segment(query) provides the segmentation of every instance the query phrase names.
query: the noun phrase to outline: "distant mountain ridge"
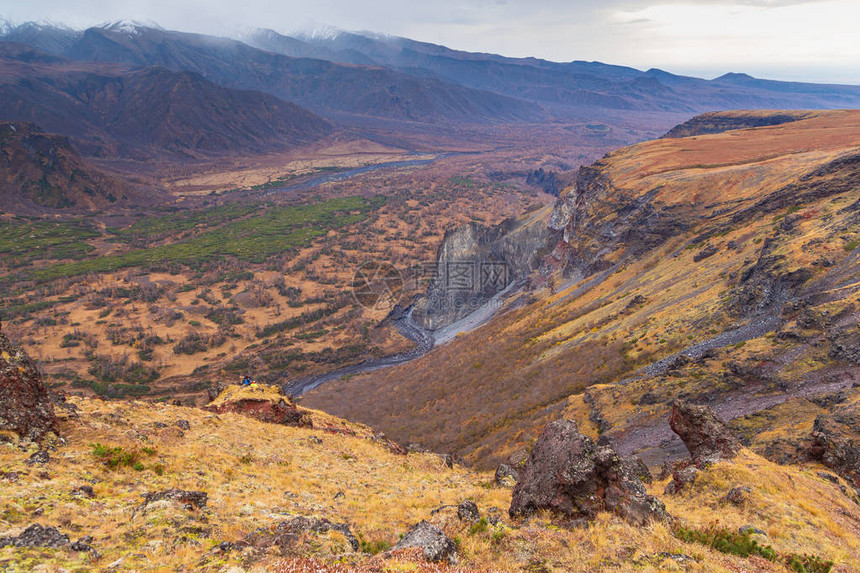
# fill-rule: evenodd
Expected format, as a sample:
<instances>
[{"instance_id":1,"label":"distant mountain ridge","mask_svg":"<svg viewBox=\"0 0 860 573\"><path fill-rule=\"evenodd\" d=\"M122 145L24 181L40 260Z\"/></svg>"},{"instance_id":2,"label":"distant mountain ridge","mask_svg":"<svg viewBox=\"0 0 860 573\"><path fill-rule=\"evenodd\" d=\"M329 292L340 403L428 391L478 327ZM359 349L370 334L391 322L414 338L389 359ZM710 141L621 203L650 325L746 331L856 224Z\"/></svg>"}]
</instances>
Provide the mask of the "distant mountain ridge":
<instances>
[{"instance_id":1,"label":"distant mountain ridge","mask_svg":"<svg viewBox=\"0 0 860 573\"><path fill-rule=\"evenodd\" d=\"M860 107L860 87L763 80L740 73L729 73L712 80L677 75L653 68L646 71L596 62L575 61L561 63L532 58L510 58L493 54L466 52L405 38L368 33L338 32L287 36L272 30L257 30L238 40L165 30L154 25L118 22L78 31L38 24L21 24L0 35L0 41L15 41L77 61L122 63L134 66L159 66L174 71L192 71L221 86L265 92L334 119L346 116L392 119L398 121L472 123L510 123L582 118L591 110L696 114L704 111L739 109L819 109Z\"/></svg>"},{"instance_id":2,"label":"distant mountain ridge","mask_svg":"<svg viewBox=\"0 0 860 573\"><path fill-rule=\"evenodd\" d=\"M124 63L133 66L159 66L169 70L195 72L212 82L228 88L261 91L320 113L336 114L340 113L414 121L454 121L463 122L530 121L542 118L541 110L532 103L466 87L437 79L420 78L383 67L344 65L321 59L297 58L255 48L235 40L203 35L169 31L150 27L109 26L89 28L83 32L26 24L8 31L0 40L24 43L76 61Z\"/></svg>"},{"instance_id":3,"label":"distant mountain ridge","mask_svg":"<svg viewBox=\"0 0 860 573\"><path fill-rule=\"evenodd\" d=\"M508 58L492 54L466 52L399 37L345 32L288 38L270 30L260 30L245 37L246 42L261 48L290 55L304 53L331 60L349 63L369 60L376 64L419 76L437 77L473 88L489 91L548 105L557 113L560 107L593 106L614 109L692 111L748 108L807 109L860 106L860 86L841 86L762 80L744 74L730 73L712 80L681 76L653 68L645 72L627 67L580 61L560 63L533 58Z\"/></svg>"},{"instance_id":4,"label":"distant mountain ridge","mask_svg":"<svg viewBox=\"0 0 860 573\"><path fill-rule=\"evenodd\" d=\"M85 154L97 156L119 155L141 157L170 154L191 158L228 153L258 153L312 142L332 132L331 123L296 105L259 92L233 90L213 84L196 73L188 71L175 72L163 68L74 62L20 44L0 43L0 107L6 120L33 122L48 131L71 137Z\"/></svg>"}]
</instances>

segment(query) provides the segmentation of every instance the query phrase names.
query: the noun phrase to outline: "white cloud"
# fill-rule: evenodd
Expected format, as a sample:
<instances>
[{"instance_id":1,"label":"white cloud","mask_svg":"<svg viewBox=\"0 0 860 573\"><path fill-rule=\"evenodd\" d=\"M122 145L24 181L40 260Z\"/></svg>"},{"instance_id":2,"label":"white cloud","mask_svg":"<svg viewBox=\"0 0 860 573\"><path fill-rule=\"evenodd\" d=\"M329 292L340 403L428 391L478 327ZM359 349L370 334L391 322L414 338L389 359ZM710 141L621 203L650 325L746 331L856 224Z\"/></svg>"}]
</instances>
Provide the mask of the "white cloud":
<instances>
[{"instance_id":1,"label":"white cloud","mask_svg":"<svg viewBox=\"0 0 860 573\"><path fill-rule=\"evenodd\" d=\"M167 28L229 35L248 28L265 27L287 32L324 23L349 30L367 30L410 37L468 50L493 52L513 56L535 56L560 61L582 59L713 76L728 71L745 71L771 77L860 82L860 47L855 29L860 19L860 0L437 0L430 2L391 0L244 0L239 4L231 0L25 0L0 0L0 15L13 21L50 20L80 27L115 19L149 19Z\"/></svg>"}]
</instances>

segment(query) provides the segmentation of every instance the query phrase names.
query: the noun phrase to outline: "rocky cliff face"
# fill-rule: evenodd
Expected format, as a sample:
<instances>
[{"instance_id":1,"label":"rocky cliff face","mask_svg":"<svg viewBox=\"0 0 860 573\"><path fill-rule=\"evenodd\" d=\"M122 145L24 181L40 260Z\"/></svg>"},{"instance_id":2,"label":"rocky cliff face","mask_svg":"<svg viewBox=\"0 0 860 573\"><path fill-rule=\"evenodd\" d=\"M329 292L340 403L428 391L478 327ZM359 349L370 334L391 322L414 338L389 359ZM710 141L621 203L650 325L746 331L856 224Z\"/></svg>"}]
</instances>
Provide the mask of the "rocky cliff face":
<instances>
[{"instance_id":1,"label":"rocky cliff face","mask_svg":"<svg viewBox=\"0 0 860 573\"><path fill-rule=\"evenodd\" d=\"M547 210L539 210L523 220L508 219L495 227L488 227L474 223L447 232L438 251L435 273L425 297L416 304L412 318L427 330L435 330L451 324L475 311L517 280L523 279L538 266L547 243L548 234L545 221Z\"/></svg>"},{"instance_id":2,"label":"rocky cliff face","mask_svg":"<svg viewBox=\"0 0 860 573\"><path fill-rule=\"evenodd\" d=\"M666 205L657 199L658 188L642 193L617 187L606 169L607 163L605 159L580 169L573 186L557 200L548 224L552 250L542 263L541 274L546 275L560 269L576 280L611 267L616 263L640 255L688 229L690 223L688 210L678 205Z\"/></svg>"},{"instance_id":3,"label":"rocky cliff face","mask_svg":"<svg viewBox=\"0 0 860 573\"><path fill-rule=\"evenodd\" d=\"M720 133L731 130L780 125L814 116L813 112L786 112L775 114L766 112L746 111L737 111L733 112L717 112L701 114L673 128L663 138L677 138Z\"/></svg>"}]
</instances>

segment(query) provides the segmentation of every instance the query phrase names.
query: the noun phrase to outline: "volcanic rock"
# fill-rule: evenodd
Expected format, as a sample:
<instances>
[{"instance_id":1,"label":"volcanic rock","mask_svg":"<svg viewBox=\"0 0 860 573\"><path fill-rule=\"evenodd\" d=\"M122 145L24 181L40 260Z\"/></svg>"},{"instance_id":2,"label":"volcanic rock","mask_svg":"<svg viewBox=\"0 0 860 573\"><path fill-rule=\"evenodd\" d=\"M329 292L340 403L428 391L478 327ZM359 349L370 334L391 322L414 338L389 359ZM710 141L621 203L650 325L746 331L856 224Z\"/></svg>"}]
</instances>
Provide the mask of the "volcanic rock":
<instances>
[{"instance_id":1,"label":"volcanic rock","mask_svg":"<svg viewBox=\"0 0 860 573\"><path fill-rule=\"evenodd\" d=\"M455 565L458 560L455 543L449 538L437 527L423 520L409 531L392 549L393 551L411 548L419 548L423 550L424 559L431 562L444 562L450 565Z\"/></svg>"},{"instance_id":2,"label":"volcanic rock","mask_svg":"<svg viewBox=\"0 0 860 573\"><path fill-rule=\"evenodd\" d=\"M856 422L855 418L847 418L840 416L831 416L823 415L816 418L813 425L812 442L808 452L810 457L819 461L844 477L856 487L860 489L860 444L850 433L852 426L844 422Z\"/></svg>"},{"instance_id":3,"label":"volcanic rock","mask_svg":"<svg viewBox=\"0 0 860 573\"><path fill-rule=\"evenodd\" d=\"M655 497L648 495L641 481L631 470L632 463L622 458L611 446L596 446L591 439L581 434L573 421L559 420L547 425L534 447L520 474L520 480L515 487L509 513L513 517L526 516L542 509L549 509L572 519L593 519L599 511L612 511L634 524L642 525L652 520L668 518L663 504Z\"/></svg>"},{"instance_id":4,"label":"volcanic rock","mask_svg":"<svg viewBox=\"0 0 860 573\"><path fill-rule=\"evenodd\" d=\"M690 486L697 478L700 470L694 466L689 466L682 469L677 470L673 472L673 479L666 487L664 493L668 495L671 495L679 493Z\"/></svg>"},{"instance_id":5,"label":"volcanic rock","mask_svg":"<svg viewBox=\"0 0 860 573\"><path fill-rule=\"evenodd\" d=\"M35 364L21 347L13 345L1 331L0 333L0 432L7 431L13 432L22 438L40 442L50 431L59 435L59 427L49 395Z\"/></svg>"},{"instance_id":6,"label":"volcanic rock","mask_svg":"<svg viewBox=\"0 0 860 573\"><path fill-rule=\"evenodd\" d=\"M675 400L672 405L669 423L673 431L680 436L696 465L705 465L721 458L729 459L734 457L741 448L741 444L728 428L713 412L710 407L695 405L679 400Z\"/></svg>"},{"instance_id":7,"label":"volcanic rock","mask_svg":"<svg viewBox=\"0 0 860 573\"><path fill-rule=\"evenodd\" d=\"M312 427L312 421L309 413L300 409L294 404L281 395L276 386L254 385L249 387L235 386L227 386L216 399L205 407L205 409L219 414L224 413L238 413L265 422L297 427Z\"/></svg>"},{"instance_id":8,"label":"volcanic rock","mask_svg":"<svg viewBox=\"0 0 860 573\"><path fill-rule=\"evenodd\" d=\"M0 537L0 547L8 546L21 547L39 547L56 548L68 546L70 542L69 538L54 527L44 527L39 524L32 524L17 536L11 537Z\"/></svg>"},{"instance_id":9,"label":"volcanic rock","mask_svg":"<svg viewBox=\"0 0 860 573\"><path fill-rule=\"evenodd\" d=\"M462 521L477 522L480 518L480 514L477 506L472 500L465 500L459 504L457 510L458 518Z\"/></svg>"}]
</instances>

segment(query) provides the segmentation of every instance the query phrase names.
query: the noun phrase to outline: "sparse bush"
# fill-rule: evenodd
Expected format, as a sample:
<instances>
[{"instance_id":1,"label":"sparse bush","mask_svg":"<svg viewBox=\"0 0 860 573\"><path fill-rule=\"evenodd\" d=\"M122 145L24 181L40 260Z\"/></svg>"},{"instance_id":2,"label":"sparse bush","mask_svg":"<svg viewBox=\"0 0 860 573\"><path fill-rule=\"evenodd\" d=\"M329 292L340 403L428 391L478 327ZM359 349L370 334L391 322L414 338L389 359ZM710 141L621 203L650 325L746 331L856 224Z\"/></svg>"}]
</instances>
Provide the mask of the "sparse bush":
<instances>
[{"instance_id":1,"label":"sparse bush","mask_svg":"<svg viewBox=\"0 0 860 573\"><path fill-rule=\"evenodd\" d=\"M475 523L470 527L469 531L469 535L486 532L488 528L488 523L487 519L482 517Z\"/></svg>"},{"instance_id":2,"label":"sparse bush","mask_svg":"<svg viewBox=\"0 0 860 573\"><path fill-rule=\"evenodd\" d=\"M785 558L785 563L789 568L798 573L829 573L834 565L834 561L827 561L815 555L804 555L793 554Z\"/></svg>"},{"instance_id":3,"label":"sparse bush","mask_svg":"<svg viewBox=\"0 0 860 573\"><path fill-rule=\"evenodd\" d=\"M103 462L108 469L114 470L124 467L130 467L138 472L147 469L141 460L144 455L150 456L155 454L155 450L150 448L144 448L141 450L134 450L128 451L119 446L109 446L99 443L95 443L90 445L92 449L92 455Z\"/></svg>"},{"instance_id":4,"label":"sparse bush","mask_svg":"<svg viewBox=\"0 0 860 573\"><path fill-rule=\"evenodd\" d=\"M698 543L724 553L747 557L754 555L760 556L770 561L776 561L778 553L770 546L762 546L756 540L752 539L750 533L738 533L712 525L702 530L678 526L674 532L675 536L682 541Z\"/></svg>"},{"instance_id":5,"label":"sparse bush","mask_svg":"<svg viewBox=\"0 0 860 573\"><path fill-rule=\"evenodd\" d=\"M366 553L374 555L387 551L392 546L389 541L381 539L376 539L366 540L359 532L358 536L360 549L361 553Z\"/></svg>"},{"instance_id":6,"label":"sparse bush","mask_svg":"<svg viewBox=\"0 0 860 573\"><path fill-rule=\"evenodd\" d=\"M173 350L175 355L184 354L192 355L201 352L205 352L208 348L207 337L195 332L189 334L179 341L178 341Z\"/></svg>"}]
</instances>

